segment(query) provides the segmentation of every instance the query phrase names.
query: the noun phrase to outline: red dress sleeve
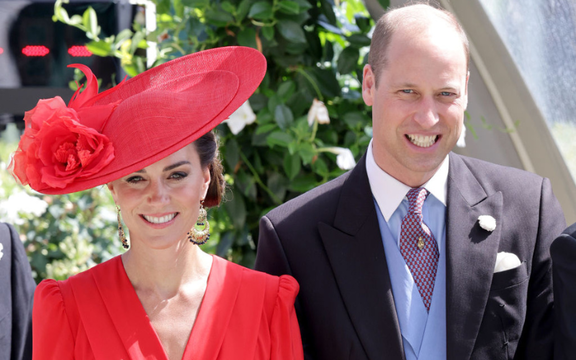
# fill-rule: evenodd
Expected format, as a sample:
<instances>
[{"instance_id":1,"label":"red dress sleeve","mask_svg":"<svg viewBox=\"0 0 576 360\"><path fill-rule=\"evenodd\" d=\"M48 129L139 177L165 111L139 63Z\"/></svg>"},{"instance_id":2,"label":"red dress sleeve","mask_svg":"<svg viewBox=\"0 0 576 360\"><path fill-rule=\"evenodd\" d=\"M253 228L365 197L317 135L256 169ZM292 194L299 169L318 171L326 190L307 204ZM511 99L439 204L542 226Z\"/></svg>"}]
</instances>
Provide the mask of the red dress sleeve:
<instances>
[{"instance_id":1,"label":"red dress sleeve","mask_svg":"<svg viewBox=\"0 0 576 360\"><path fill-rule=\"evenodd\" d=\"M271 360L304 360L301 336L294 306L294 302L299 290L299 286L296 280L292 277L288 275L282 275L279 280L279 285L278 294L273 314L270 323L271 345Z\"/></svg>"},{"instance_id":2,"label":"red dress sleeve","mask_svg":"<svg viewBox=\"0 0 576 360\"><path fill-rule=\"evenodd\" d=\"M38 286L35 292L33 308L33 360L56 359L61 359L65 360L74 358L74 345L75 341L72 332L59 283L54 280L44 280Z\"/></svg>"}]
</instances>

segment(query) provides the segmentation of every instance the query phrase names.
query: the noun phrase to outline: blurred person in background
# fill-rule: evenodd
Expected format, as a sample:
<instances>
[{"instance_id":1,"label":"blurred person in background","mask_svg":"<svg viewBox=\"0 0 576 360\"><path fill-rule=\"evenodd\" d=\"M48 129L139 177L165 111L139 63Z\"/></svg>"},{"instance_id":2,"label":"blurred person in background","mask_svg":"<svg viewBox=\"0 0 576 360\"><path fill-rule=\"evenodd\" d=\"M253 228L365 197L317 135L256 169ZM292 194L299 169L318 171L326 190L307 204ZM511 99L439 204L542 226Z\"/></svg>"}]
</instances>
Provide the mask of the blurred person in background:
<instances>
[{"instance_id":1,"label":"blurred person in background","mask_svg":"<svg viewBox=\"0 0 576 360\"><path fill-rule=\"evenodd\" d=\"M34 292L36 285L33 279L30 266L20 237L13 226L5 223L0 223L0 360L32 359L32 308Z\"/></svg>"}]
</instances>

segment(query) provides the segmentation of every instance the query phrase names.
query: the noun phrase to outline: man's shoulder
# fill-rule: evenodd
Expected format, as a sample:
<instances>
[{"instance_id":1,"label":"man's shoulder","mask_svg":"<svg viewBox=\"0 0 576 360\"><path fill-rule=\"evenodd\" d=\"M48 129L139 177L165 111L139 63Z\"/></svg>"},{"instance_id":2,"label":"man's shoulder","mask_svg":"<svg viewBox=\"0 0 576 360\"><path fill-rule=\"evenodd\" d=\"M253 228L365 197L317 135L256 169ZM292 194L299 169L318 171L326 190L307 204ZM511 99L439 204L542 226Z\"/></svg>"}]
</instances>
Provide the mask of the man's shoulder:
<instances>
[{"instance_id":1,"label":"man's shoulder","mask_svg":"<svg viewBox=\"0 0 576 360\"><path fill-rule=\"evenodd\" d=\"M317 218L324 215L329 217L335 211L340 195L342 187L350 175L350 171L334 179L292 199L270 211L266 216L273 222L276 220L294 216L305 218Z\"/></svg>"},{"instance_id":2,"label":"man's shoulder","mask_svg":"<svg viewBox=\"0 0 576 360\"><path fill-rule=\"evenodd\" d=\"M496 191L500 188L518 188L535 186L539 188L542 185L543 177L525 170L501 165L478 159L461 155L453 154L449 154L453 160L451 165L457 165L456 162L461 162L467 170L471 172L479 183L485 188L492 188ZM458 165L454 168L460 168Z\"/></svg>"}]
</instances>

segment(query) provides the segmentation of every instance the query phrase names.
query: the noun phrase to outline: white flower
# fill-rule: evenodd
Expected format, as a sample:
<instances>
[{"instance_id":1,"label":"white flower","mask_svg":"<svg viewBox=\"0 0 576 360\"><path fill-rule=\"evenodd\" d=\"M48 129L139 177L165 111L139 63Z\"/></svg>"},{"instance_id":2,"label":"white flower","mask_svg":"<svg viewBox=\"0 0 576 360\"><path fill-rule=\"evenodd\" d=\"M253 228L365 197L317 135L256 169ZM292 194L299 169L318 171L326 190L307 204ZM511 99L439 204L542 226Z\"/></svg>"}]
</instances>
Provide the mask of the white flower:
<instances>
[{"instance_id":1,"label":"white flower","mask_svg":"<svg viewBox=\"0 0 576 360\"><path fill-rule=\"evenodd\" d=\"M328 147L326 148L321 148L317 150L320 152L330 152L337 155L336 161L339 168L343 170L349 170L353 168L356 164L354 157L352 153L349 149L345 148L337 147Z\"/></svg>"},{"instance_id":2,"label":"white flower","mask_svg":"<svg viewBox=\"0 0 576 360\"><path fill-rule=\"evenodd\" d=\"M36 197L28 195L27 193L22 191L11 194L6 200L0 202L0 217L2 221L20 225L24 223L23 219L19 215L19 213L31 214L37 217L39 217L46 212L48 205L45 201Z\"/></svg>"},{"instance_id":3,"label":"white flower","mask_svg":"<svg viewBox=\"0 0 576 360\"><path fill-rule=\"evenodd\" d=\"M228 125L231 131L236 136L246 125L251 124L256 120L256 116L253 111L248 101L246 101L225 121Z\"/></svg>"},{"instance_id":4,"label":"white flower","mask_svg":"<svg viewBox=\"0 0 576 360\"><path fill-rule=\"evenodd\" d=\"M465 139L466 135L466 128L465 124L462 128L462 130L459 138L456 144L456 146L462 148L466 147L466 143Z\"/></svg>"},{"instance_id":5,"label":"white flower","mask_svg":"<svg viewBox=\"0 0 576 360\"><path fill-rule=\"evenodd\" d=\"M482 229L483 227L483 229L491 232L496 229L496 221L492 216L488 215L482 215L478 217L479 224Z\"/></svg>"},{"instance_id":6,"label":"white flower","mask_svg":"<svg viewBox=\"0 0 576 360\"><path fill-rule=\"evenodd\" d=\"M3 256L3 251L2 253L3 248L3 244L1 242L0 244L0 260Z\"/></svg>"},{"instance_id":7,"label":"white flower","mask_svg":"<svg viewBox=\"0 0 576 360\"><path fill-rule=\"evenodd\" d=\"M309 110L307 118L309 126L313 125L316 120L320 124L329 124L330 120L327 108L326 107L323 102L316 99L314 99L311 107Z\"/></svg>"}]
</instances>

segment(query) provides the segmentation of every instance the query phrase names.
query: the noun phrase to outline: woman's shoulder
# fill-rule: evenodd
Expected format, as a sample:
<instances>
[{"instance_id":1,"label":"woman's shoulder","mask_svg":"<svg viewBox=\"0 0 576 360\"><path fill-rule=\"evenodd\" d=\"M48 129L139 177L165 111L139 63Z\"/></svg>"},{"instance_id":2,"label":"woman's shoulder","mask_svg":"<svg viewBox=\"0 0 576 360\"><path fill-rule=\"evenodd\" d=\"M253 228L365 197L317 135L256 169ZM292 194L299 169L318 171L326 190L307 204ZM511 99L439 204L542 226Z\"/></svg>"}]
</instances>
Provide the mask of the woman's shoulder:
<instances>
[{"instance_id":1,"label":"woman's shoulder","mask_svg":"<svg viewBox=\"0 0 576 360\"><path fill-rule=\"evenodd\" d=\"M39 283L35 291L35 298L34 303L36 304L57 306L67 299L75 300L72 294L71 283L76 282L80 282L85 283L86 278L91 277L96 272L109 271L110 267L117 266L120 257L118 256L95 266L89 269L74 275L65 280L45 279Z\"/></svg>"},{"instance_id":2,"label":"woman's shoulder","mask_svg":"<svg viewBox=\"0 0 576 360\"><path fill-rule=\"evenodd\" d=\"M272 275L245 267L216 256L214 256L214 260L218 266L226 268L226 272L233 272L241 274L242 284L244 287L249 288L256 287L261 288L263 287L269 298L272 295L283 297L295 298L299 290L299 285L293 277L289 275L284 275L278 276Z\"/></svg>"}]
</instances>

